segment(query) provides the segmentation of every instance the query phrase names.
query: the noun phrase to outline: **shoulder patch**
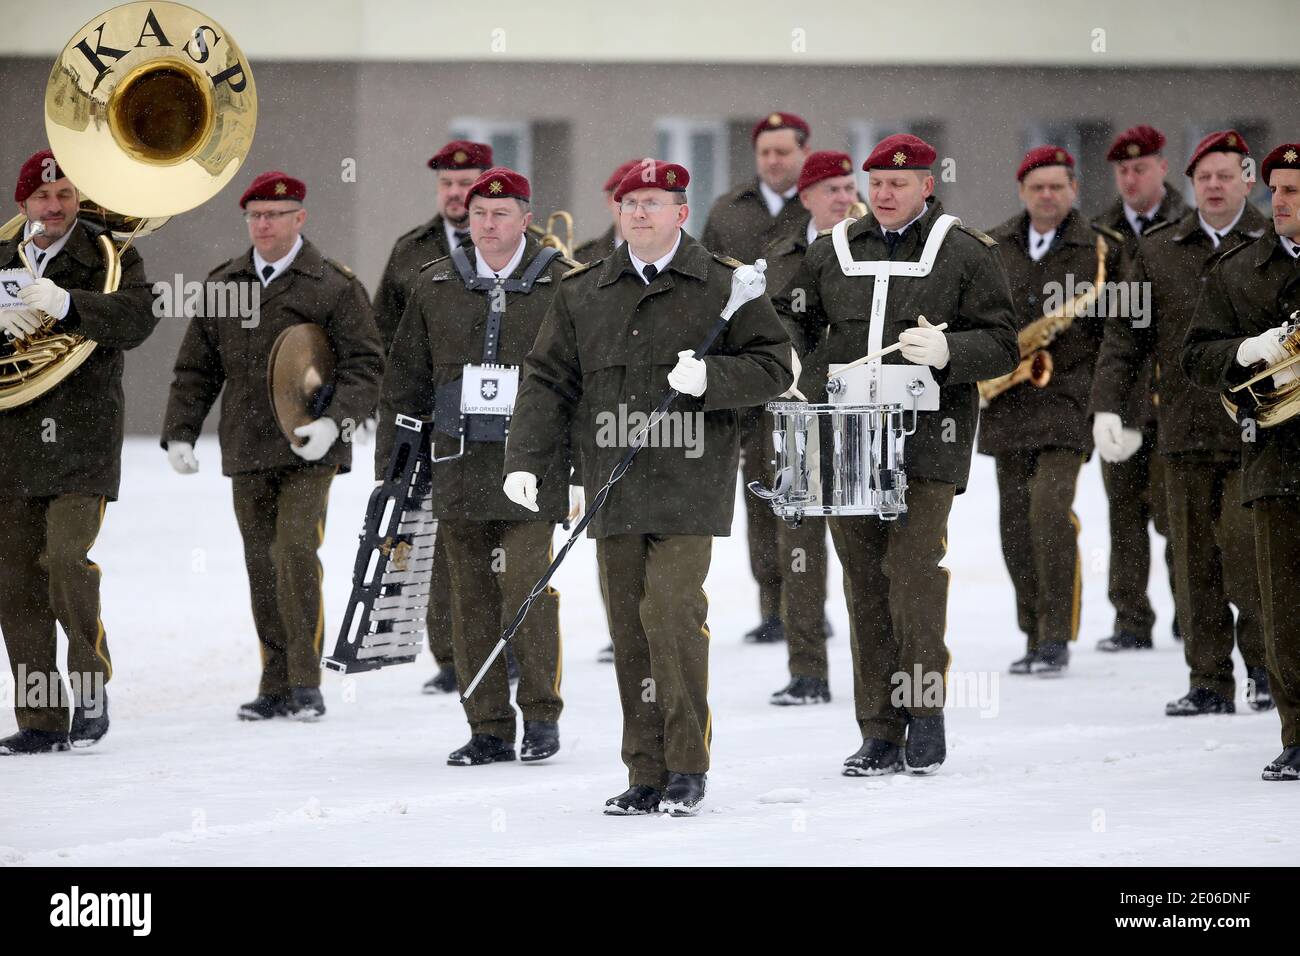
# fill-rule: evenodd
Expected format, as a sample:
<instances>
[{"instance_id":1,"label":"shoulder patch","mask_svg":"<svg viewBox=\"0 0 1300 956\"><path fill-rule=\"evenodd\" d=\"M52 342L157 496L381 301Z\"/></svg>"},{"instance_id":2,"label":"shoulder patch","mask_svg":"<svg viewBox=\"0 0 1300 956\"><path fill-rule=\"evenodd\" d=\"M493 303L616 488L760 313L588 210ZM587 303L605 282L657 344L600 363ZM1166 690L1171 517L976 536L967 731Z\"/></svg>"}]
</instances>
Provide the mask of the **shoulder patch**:
<instances>
[{"instance_id":1,"label":"shoulder patch","mask_svg":"<svg viewBox=\"0 0 1300 956\"><path fill-rule=\"evenodd\" d=\"M957 227L962 231L972 236L987 247L992 248L997 247L997 241L987 234L977 229L963 224Z\"/></svg>"},{"instance_id":2,"label":"shoulder patch","mask_svg":"<svg viewBox=\"0 0 1300 956\"><path fill-rule=\"evenodd\" d=\"M1100 222L1092 222L1090 225L1092 229L1115 242L1122 244L1126 242L1127 238L1119 230ZM1148 230L1144 235L1148 234L1156 228L1160 228L1168 223L1161 223L1161 225Z\"/></svg>"},{"instance_id":3,"label":"shoulder patch","mask_svg":"<svg viewBox=\"0 0 1300 956\"><path fill-rule=\"evenodd\" d=\"M562 280L566 280L582 274L604 261L602 257L587 263L578 265L563 274Z\"/></svg>"},{"instance_id":4,"label":"shoulder patch","mask_svg":"<svg viewBox=\"0 0 1300 956\"><path fill-rule=\"evenodd\" d=\"M716 261L732 269L739 268L745 264L732 257L716 253L710 253Z\"/></svg>"},{"instance_id":5,"label":"shoulder patch","mask_svg":"<svg viewBox=\"0 0 1300 956\"><path fill-rule=\"evenodd\" d=\"M353 271L346 265L331 258L325 257L325 261L332 267L349 279L356 277Z\"/></svg>"}]
</instances>

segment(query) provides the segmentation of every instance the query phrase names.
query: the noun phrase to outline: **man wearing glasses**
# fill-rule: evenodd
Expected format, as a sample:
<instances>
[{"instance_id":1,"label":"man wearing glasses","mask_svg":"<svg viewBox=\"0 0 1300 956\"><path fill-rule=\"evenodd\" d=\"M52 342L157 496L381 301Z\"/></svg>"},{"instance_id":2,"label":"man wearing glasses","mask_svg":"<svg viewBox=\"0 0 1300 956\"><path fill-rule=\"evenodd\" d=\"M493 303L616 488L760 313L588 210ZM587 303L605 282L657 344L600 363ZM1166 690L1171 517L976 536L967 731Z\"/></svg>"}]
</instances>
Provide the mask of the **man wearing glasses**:
<instances>
[{"instance_id":1,"label":"man wearing glasses","mask_svg":"<svg viewBox=\"0 0 1300 956\"><path fill-rule=\"evenodd\" d=\"M739 452L737 411L775 398L792 384L790 343L766 296L740 306L703 360L693 356L729 301L736 260L713 254L685 232L687 169L648 159L629 171L615 191L625 243L609 256L568 273L553 300L525 365L506 450L504 491L511 500L535 511L539 503L539 480L571 432L583 467L586 500L592 501L669 387L680 393L662 426L650 433L636 461L611 492L589 527L605 589L623 717L622 755L629 772L629 789L606 802L606 814L697 813L704 795L712 725L707 699L709 638L704 581L709 568L713 536L730 534Z\"/></svg>"},{"instance_id":2,"label":"man wearing glasses","mask_svg":"<svg viewBox=\"0 0 1300 956\"><path fill-rule=\"evenodd\" d=\"M219 431L223 473L232 478L235 510L241 532L262 662L262 676L257 697L237 710L241 720L263 720L283 716L312 721L326 711L319 689L324 616L321 567L316 552L322 541L330 485L335 474L351 468L351 432L377 404L383 361L380 339L363 286L348 268L326 257L300 234L306 219L304 182L277 170L258 175L240 199L253 248L213 270L208 281L230 288L253 283L252 294L238 297L258 304L251 315L229 316L197 315L191 319L177 358L161 439L170 463L179 474L194 474L199 466L193 447L209 410L224 387ZM303 321L322 327L335 360L332 389L317 419L295 429L293 442L283 436L268 394L268 359L273 345L284 330Z\"/></svg>"}]
</instances>

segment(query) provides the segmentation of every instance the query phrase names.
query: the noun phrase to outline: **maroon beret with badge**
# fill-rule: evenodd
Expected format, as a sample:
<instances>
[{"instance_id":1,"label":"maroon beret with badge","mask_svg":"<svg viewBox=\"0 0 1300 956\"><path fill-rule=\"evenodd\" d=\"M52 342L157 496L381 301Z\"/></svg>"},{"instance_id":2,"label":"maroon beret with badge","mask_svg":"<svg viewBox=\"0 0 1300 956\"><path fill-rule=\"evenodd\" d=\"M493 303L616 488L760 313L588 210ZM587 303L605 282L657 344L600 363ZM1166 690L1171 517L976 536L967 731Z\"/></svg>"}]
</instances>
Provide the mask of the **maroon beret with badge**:
<instances>
[{"instance_id":1,"label":"maroon beret with badge","mask_svg":"<svg viewBox=\"0 0 1300 956\"><path fill-rule=\"evenodd\" d=\"M270 201L275 200L291 200L301 202L305 199L306 187L305 182L278 170L272 170L258 175L242 195L239 202L240 207L244 208L249 201L260 200Z\"/></svg>"},{"instance_id":2,"label":"maroon beret with badge","mask_svg":"<svg viewBox=\"0 0 1300 956\"><path fill-rule=\"evenodd\" d=\"M1129 128L1118 135L1113 142L1106 156L1107 161L1113 162L1139 158L1160 153L1165 144L1166 139L1162 132L1151 126L1143 124Z\"/></svg>"},{"instance_id":3,"label":"maroon beret with badge","mask_svg":"<svg viewBox=\"0 0 1300 956\"><path fill-rule=\"evenodd\" d=\"M862 166L863 171L870 171L874 169L927 169L931 168L937 156L936 150L923 140L910 134L895 134L884 139L875 147Z\"/></svg>"},{"instance_id":4,"label":"maroon beret with badge","mask_svg":"<svg viewBox=\"0 0 1300 956\"><path fill-rule=\"evenodd\" d=\"M811 135L810 125L801 117L793 113L777 111L769 114L754 125L751 134L751 144L756 143L758 136L763 133L783 129L792 129L803 133L805 140Z\"/></svg>"},{"instance_id":5,"label":"maroon beret with badge","mask_svg":"<svg viewBox=\"0 0 1300 956\"><path fill-rule=\"evenodd\" d=\"M427 163L428 167L435 170L487 169L493 166L493 153L490 145L464 140L453 140L440 149Z\"/></svg>"},{"instance_id":6,"label":"maroon beret with badge","mask_svg":"<svg viewBox=\"0 0 1300 956\"><path fill-rule=\"evenodd\" d=\"M1029 172L1035 169L1051 166L1062 166L1073 169L1075 165L1074 159L1068 151L1058 146L1048 144L1031 149L1027 152L1018 168L1016 176L1017 181L1022 181Z\"/></svg>"},{"instance_id":7,"label":"maroon beret with badge","mask_svg":"<svg viewBox=\"0 0 1300 956\"><path fill-rule=\"evenodd\" d=\"M1273 149L1264 159L1261 168L1262 181L1268 186L1271 173L1276 169L1300 169L1300 143L1283 143Z\"/></svg>"},{"instance_id":8,"label":"maroon beret with badge","mask_svg":"<svg viewBox=\"0 0 1300 956\"><path fill-rule=\"evenodd\" d=\"M603 190L606 192L611 192L615 190L626 174L641 163L641 159L633 159L619 165L611 174L604 183Z\"/></svg>"},{"instance_id":9,"label":"maroon beret with badge","mask_svg":"<svg viewBox=\"0 0 1300 956\"><path fill-rule=\"evenodd\" d=\"M811 153L804 162L798 181L797 188L800 192L823 180L852 174L853 170L852 160L848 154L840 151L825 150Z\"/></svg>"},{"instance_id":10,"label":"maroon beret with badge","mask_svg":"<svg viewBox=\"0 0 1300 956\"><path fill-rule=\"evenodd\" d=\"M688 171L682 165L654 160L642 161L638 162L627 172L614 191L613 199L618 202L628 193L639 189L654 188L677 192L685 192L690 179Z\"/></svg>"},{"instance_id":11,"label":"maroon beret with badge","mask_svg":"<svg viewBox=\"0 0 1300 956\"><path fill-rule=\"evenodd\" d=\"M14 197L16 202L24 202L39 188L47 182L52 182L65 176L65 174L55 161L51 150L46 149L36 153L23 163L16 183ZM53 165L54 172L52 180L45 173L49 164Z\"/></svg>"},{"instance_id":12,"label":"maroon beret with badge","mask_svg":"<svg viewBox=\"0 0 1300 956\"><path fill-rule=\"evenodd\" d=\"M467 193L465 202L467 207L474 196L494 199L501 198L511 198L529 202L531 194L529 180L521 174L506 167L493 167L484 171L471 186Z\"/></svg>"},{"instance_id":13,"label":"maroon beret with badge","mask_svg":"<svg viewBox=\"0 0 1300 956\"><path fill-rule=\"evenodd\" d=\"M1249 156L1249 149L1244 138L1236 130L1224 130L1210 133L1199 142L1193 152L1185 171L1185 175L1192 176L1196 166L1203 157L1212 152L1233 152Z\"/></svg>"}]
</instances>

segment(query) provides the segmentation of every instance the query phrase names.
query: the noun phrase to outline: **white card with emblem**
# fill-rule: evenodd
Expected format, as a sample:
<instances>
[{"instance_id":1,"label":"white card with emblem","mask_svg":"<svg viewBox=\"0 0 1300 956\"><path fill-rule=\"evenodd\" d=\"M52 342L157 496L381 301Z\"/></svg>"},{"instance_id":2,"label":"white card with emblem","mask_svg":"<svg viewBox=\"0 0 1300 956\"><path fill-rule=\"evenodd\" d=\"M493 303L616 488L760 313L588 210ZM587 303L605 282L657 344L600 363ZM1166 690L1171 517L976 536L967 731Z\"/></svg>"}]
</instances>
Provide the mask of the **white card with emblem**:
<instances>
[{"instance_id":1,"label":"white card with emblem","mask_svg":"<svg viewBox=\"0 0 1300 956\"><path fill-rule=\"evenodd\" d=\"M519 366L486 364L482 365L466 364L463 369L460 409L462 414L493 415L511 416L519 382Z\"/></svg>"},{"instance_id":2,"label":"white card with emblem","mask_svg":"<svg viewBox=\"0 0 1300 956\"><path fill-rule=\"evenodd\" d=\"M32 284L33 280L32 274L25 269L2 269L0 273L0 311L7 311L17 309L26 309L26 305L18 295L20 289Z\"/></svg>"}]
</instances>

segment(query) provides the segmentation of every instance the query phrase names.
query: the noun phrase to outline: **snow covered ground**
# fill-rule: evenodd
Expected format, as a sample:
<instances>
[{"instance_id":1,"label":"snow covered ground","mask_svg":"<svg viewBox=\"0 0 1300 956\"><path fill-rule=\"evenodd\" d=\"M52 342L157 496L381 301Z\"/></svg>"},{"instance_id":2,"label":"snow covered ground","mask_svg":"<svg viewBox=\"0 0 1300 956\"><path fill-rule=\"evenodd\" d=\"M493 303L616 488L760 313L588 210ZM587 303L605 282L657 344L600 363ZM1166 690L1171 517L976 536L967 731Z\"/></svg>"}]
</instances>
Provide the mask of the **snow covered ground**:
<instances>
[{"instance_id":1,"label":"snow covered ground","mask_svg":"<svg viewBox=\"0 0 1300 956\"><path fill-rule=\"evenodd\" d=\"M259 671L238 535L214 440L199 443L202 473L187 480L172 474L154 440L136 437L126 444L122 500L111 506L94 555L104 568L104 617L115 664L111 734L94 749L47 757L0 759L0 864L111 865L492 864L920 864L1201 865L1294 863L1296 788L1262 783L1258 771L1280 748L1275 713L1166 719L1162 705L1187 689L1181 647L1168 637L1172 606L1161 562L1154 565L1152 591L1160 615L1155 652L1111 657L1092 649L1113 623L1105 591L1107 552L1105 499L1095 461L1083 471L1078 498L1085 566L1082 634L1067 678L1055 681L1005 675L1005 666L1023 650L998 541L996 500L991 460L977 456L971 491L957 501L951 524L949 644L971 695L948 711L949 759L933 778L852 779L840 775L841 760L857 748L843 600L830 600L832 705L806 709L772 708L766 696L786 682L785 647L744 645L739 636L756 622L756 590L748 570L741 512L732 538L718 540L709 581L715 738L706 808L696 819L604 817L600 805L627 785L618 754L620 720L611 666L594 661L605 635L589 541L576 548L558 576L566 657L561 754L544 764L449 768L444 756L468 737L456 699L420 695L431 661L348 678L328 672L323 686L330 713L320 724L239 723L234 708L254 695ZM330 645L344 604L369 478L365 466L335 482L324 549ZM6 685L0 735L13 732L12 685Z\"/></svg>"}]
</instances>

